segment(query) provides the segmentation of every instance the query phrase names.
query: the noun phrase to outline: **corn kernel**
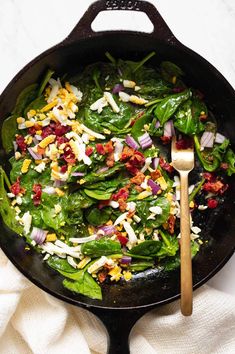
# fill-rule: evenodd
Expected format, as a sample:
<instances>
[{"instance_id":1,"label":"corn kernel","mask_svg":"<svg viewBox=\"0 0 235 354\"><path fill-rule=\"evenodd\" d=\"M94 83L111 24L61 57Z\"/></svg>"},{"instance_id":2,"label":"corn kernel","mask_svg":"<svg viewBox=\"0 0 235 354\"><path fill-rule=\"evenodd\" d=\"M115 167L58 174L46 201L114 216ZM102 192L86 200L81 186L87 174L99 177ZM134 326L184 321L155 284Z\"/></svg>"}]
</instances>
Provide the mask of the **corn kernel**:
<instances>
[{"instance_id":1,"label":"corn kernel","mask_svg":"<svg viewBox=\"0 0 235 354\"><path fill-rule=\"evenodd\" d=\"M53 242L57 240L57 237L55 233L49 233L51 234L47 234L46 239L47 242Z\"/></svg>"},{"instance_id":2,"label":"corn kernel","mask_svg":"<svg viewBox=\"0 0 235 354\"><path fill-rule=\"evenodd\" d=\"M27 113L27 116L29 119L35 116L36 115L36 111L32 109Z\"/></svg>"},{"instance_id":3,"label":"corn kernel","mask_svg":"<svg viewBox=\"0 0 235 354\"><path fill-rule=\"evenodd\" d=\"M25 121L26 120L22 117L18 117L17 119L17 123L20 124L24 123Z\"/></svg>"},{"instance_id":4,"label":"corn kernel","mask_svg":"<svg viewBox=\"0 0 235 354\"><path fill-rule=\"evenodd\" d=\"M59 188L55 188L55 190L58 196L64 196L65 193L60 189Z\"/></svg>"},{"instance_id":5,"label":"corn kernel","mask_svg":"<svg viewBox=\"0 0 235 354\"><path fill-rule=\"evenodd\" d=\"M84 258L78 263L77 268L80 269L84 268L90 261L92 259L90 257L86 257Z\"/></svg>"},{"instance_id":6,"label":"corn kernel","mask_svg":"<svg viewBox=\"0 0 235 354\"><path fill-rule=\"evenodd\" d=\"M57 99L53 101L43 107L40 111L41 113L51 110L52 108L58 104L58 100Z\"/></svg>"},{"instance_id":7,"label":"corn kernel","mask_svg":"<svg viewBox=\"0 0 235 354\"><path fill-rule=\"evenodd\" d=\"M192 200L189 204L190 209L191 208L194 208L194 202Z\"/></svg>"},{"instance_id":8,"label":"corn kernel","mask_svg":"<svg viewBox=\"0 0 235 354\"><path fill-rule=\"evenodd\" d=\"M33 127L35 123L30 121L25 121L25 127L28 128Z\"/></svg>"},{"instance_id":9,"label":"corn kernel","mask_svg":"<svg viewBox=\"0 0 235 354\"><path fill-rule=\"evenodd\" d=\"M37 130L36 133L36 135L40 135L41 137L42 131L43 130Z\"/></svg>"},{"instance_id":10,"label":"corn kernel","mask_svg":"<svg viewBox=\"0 0 235 354\"><path fill-rule=\"evenodd\" d=\"M126 281L129 281L132 277L132 273L129 271L123 271L123 276Z\"/></svg>"},{"instance_id":11,"label":"corn kernel","mask_svg":"<svg viewBox=\"0 0 235 354\"><path fill-rule=\"evenodd\" d=\"M29 159L25 159L22 165L21 170L22 173L27 173L30 165L32 161Z\"/></svg>"},{"instance_id":12,"label":"corn kernel","mask_svg":"<svg viewBox=\"0 0 235 354\"><path fill-rule=\"evenodd\" d=\"M39 147L43 148L47 147L50 143L53 143L56 137L56 135L50 135L48 136L41 141L38 145L39 145Z\"/></svg>"},{"instance_id":13,"label":"corn kernel","mask_svg":"<svg viewBox=\"0 0 235 354\"><path fill-rule=\"evenodd\" d=\"M166 190L168 187L168 185L163 176L158 178L157 178L156 182L157 180L157 182L160 186L162 190Z\"/></svg>"}]
</instances>

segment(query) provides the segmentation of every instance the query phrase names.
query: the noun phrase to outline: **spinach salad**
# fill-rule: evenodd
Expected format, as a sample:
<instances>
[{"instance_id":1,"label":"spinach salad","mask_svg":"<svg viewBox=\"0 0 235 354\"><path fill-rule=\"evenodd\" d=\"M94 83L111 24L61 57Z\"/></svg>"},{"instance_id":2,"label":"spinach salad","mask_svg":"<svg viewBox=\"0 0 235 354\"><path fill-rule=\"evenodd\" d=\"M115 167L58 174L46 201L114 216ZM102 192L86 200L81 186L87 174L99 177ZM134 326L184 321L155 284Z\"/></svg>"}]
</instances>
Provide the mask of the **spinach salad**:
<instances>
[{"instance_id":1,"label":"spinach salad","mask_svg":"<svg viewBox=\"0 0 235 354\"><path fill-rule=\"evenodd\" d=\"M200 172L189 187L189 198L191 214L191 237L192 257L196 254L203 242L200 236L201 229L194 222L194 213L208 213L222 202L221 197L228 187L226 176L231 176L235 171L235 156L228 139L217 131L216 121L207 108L200 91L186 86L183 80L184 73L177 65L168 61L162 62L159 67L151 67L147 61L156 53L151 53L140 62L116 59L106 52L107 60L87 66L73 77L65 76L59 78L49 69L40 85L36 83L25 88L21 93L10 116L2 124L2 144L10 159L10 170L9 175L0 167L0 211L5 224L11 229L26 239L26 249L32 247L41 254L44 262L63 276L63 286L72 291L96 299L102 299L102 283L114 284L119 281L131 281L135 274L151 268L157 268L169 271L179 266L179 253L180 187L179 178L170 161L171 136L175 133L178 137L177 148L186 148L194 142L196 155L196 165Z\"/></svg>"}]
</instances>

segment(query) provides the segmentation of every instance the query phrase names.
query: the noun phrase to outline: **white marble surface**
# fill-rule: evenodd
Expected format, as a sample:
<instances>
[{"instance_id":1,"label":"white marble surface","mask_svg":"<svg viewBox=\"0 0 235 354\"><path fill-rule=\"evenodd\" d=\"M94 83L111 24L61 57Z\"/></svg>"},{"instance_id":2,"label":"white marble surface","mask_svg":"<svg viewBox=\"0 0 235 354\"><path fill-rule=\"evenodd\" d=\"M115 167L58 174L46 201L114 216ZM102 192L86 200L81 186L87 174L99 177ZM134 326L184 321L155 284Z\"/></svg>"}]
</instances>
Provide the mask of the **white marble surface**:
<instances>
[{"instance_id":1,"label":"white marble surface","mask_svg":"<svg viewBox=\"0 0 235 354\"><path fill-rule=\"evenodd\" d=\"M92 1L88 0L70 0L66 2L61 0L42 0L38 1L26 0L0 0L0 93L8 83L21 68L36 56L53 45L64 39L73 28ZM235 88L235 0L229 0L179 0L175 1L169 0L151 0L155 5L175 35L180 41L206 58L218 69ZM113 12L108 18L96 20L96 28L105 29L125 28L149 30L149 22L143 17L139 23L139 18L130 13L121 19ZM226 265L208 284L235 296L235 283L233 279L233 274L235 270L235 257L234 255Z\"/></svg>"}]
</instances>

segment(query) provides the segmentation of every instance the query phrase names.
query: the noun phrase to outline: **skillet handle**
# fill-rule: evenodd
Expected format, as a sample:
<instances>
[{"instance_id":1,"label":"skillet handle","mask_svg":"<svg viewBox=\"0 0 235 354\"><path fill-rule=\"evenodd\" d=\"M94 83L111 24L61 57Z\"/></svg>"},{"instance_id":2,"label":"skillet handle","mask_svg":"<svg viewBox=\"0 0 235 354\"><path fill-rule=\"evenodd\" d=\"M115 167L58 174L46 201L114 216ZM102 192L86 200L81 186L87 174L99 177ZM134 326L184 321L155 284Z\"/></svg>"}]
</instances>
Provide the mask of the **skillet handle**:
<instances>
[{"instance_id":1,"label":"skillet handle","mask_svg":"<svg viewBox=\"0 0 235 354\"><path fill-rule=\"evenodd\" d=\"M112 309L93 308L89 310L99 318L105 326L108 334L108 343L107 354L130 354L129 341L129 335L134 325L149 309L141 309L137 310Z\"/></svg>"},{"instance_id":2,"label":"skillet handle","mask_svg":"<svg viewBox=\"0 0 235 354\"><path fill-rule=\"evenodd\" d=\"M165 22L153 4L143 0L99 0L90 5L90 6L78 23L72 31L64 41L64 43L72 42L82 38L87 38L95 35L98 32L94 32L91 27L92 23L99 13L103 11L117 10L132 11L139 11L145 13L148 17L152 23L154 28L150 36L154 36L156 39L173 44L178 42Z\"/></svg>"}]
</instances>

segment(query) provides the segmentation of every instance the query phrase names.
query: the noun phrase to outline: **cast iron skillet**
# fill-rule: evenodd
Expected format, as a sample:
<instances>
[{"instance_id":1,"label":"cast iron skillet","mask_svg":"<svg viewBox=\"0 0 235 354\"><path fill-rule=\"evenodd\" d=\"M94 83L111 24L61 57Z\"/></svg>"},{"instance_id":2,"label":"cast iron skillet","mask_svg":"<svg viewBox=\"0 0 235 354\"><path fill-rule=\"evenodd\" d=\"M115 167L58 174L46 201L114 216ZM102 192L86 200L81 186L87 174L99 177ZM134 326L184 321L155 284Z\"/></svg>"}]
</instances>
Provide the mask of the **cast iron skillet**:
<instances>
[{"instance_id":1,"label":"cast iron skillet","mask_svg":"<svg viewBox=\"0 0 235 354\"><path fill-rule=\"evenodd\" d=\"M203 58L180 43L173 35L153 5L147 2L138 0L104 1L100 0L92 4L78 24L65 40L42 54L36 58L22 69L10 83L0 97L0 111L1 123L14 106L16 98L23 88L32 83L37 82L48 67L55 69L58 74L68 72L72 67L75 72L80 65L104 59L104 52L108 49L115 57L139 59L154 49L157 53L156 59L152 61L152 65L159 63L163 59L171 60L177 64L187 73L186 80L194 87L200 88L206 95L207 104L218 120L219 130L231 139L235 144L234 114L235 110L235 94L231 86L217 70ZM131 281L110 286L104 285L102 301L89 299L80 295L74 294L63 288L61 276L45 265L42 261L42 257L31 250L26 252L24 240L13 233L0 221L0 244L2 249L15 266L29 279L43 290L60 299L74 305L83 307L98 316L106 326L109 336L109 353L120 353L124 354L129 352L128 339L131 328L138 319L151 309L179 298L179 270L167 273L151 270L140 274ZM194 289L200 286L220 270L233 253L235 246L235 184L231 183L229 193L221 211L209 218L205 216L200 222L202 226L204 238L210 240L201 249L193 263L193 277ZM154 31L150 34L137 32L121 31L92 32L91 23L100 11L117 10L133 10L145 12L154 25ZM2 164L7 160L2 149L1 150Z\"/></svg>"}]
</instances>

